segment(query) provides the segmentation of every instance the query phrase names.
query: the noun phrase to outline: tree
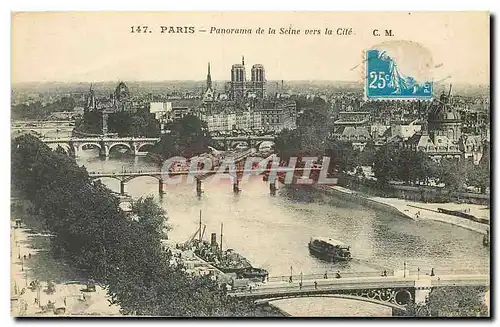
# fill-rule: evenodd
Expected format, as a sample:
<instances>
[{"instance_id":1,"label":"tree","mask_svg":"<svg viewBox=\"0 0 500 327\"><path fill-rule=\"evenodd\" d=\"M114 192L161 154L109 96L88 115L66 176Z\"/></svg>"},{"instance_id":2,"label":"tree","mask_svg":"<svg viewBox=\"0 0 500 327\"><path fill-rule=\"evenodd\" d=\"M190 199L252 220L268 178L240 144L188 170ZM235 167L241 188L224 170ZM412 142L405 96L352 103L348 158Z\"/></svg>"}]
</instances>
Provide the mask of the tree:
<instances>
[{"instance_id":1,"label":"tree","mask_svg":"<svg viewBox=\"0 0 500 327\"><path fill-rule=\"evenodd\" d=\"M479 287L467 286L465 287L445 287L433 288L429 294L427 301L421 304L410 304L407 310L407 316L459 317L476 317L480 316L484 317L489 316L489 310L487 305L484 300L485 287Z\"/></svg>"},{"instance_id":2,"label":"tree","mask_svg":"<svg viewBox=\"0 0 500 327\"><path fill-rule=\"evenodd\" d=\"M377 151L375 158L373 167L373 171L379 185L383 187L387 185L389 181L393 180L398 177L397 170L398 169L396 157L396 150L391 146L386 144Z\"/></svg>"},{"instance_id":3,"label":"tree","mask_svg":"<svg viewBox=\"0 0 500 327\"><path fill-rule=\"evenodd\" d=\"M362 166L373 166L373 165L377 151L374 142L370 140L371 141L368 141L363 149L360 153L358 157L358 164Z\"/></svg>"},{"instance_id":4,"label":"tree","mask_svg":"<svg viewBox=\"0 0 500 327\"><path fill-rule=\"evenodd\" d=\"M481 193L485 193L486 188L490 186L490 158L489 151L486 151L483 155L478 165L476 166L469 164L467 170L468 176L467 181L469 185L474 186L479 188Z\"/></svg>"},{"instance_id":5,"label":"tree","mask_svg":"<svg viewBox=\"0 0 500 327\"><path fill-rule=\"evenodd\" d=\"M359 152L354 150L352 146L352 143L348 142L335 140L328 142L328 148L326 151L325 155L329 157L332 163L336 166L338 171L341 172L346 173L355 169L358 165L358 159Z\"/></svg>"},{"instance_id":6,"label":"tree","mask_svg":"<svg viewBox=\"0 0 500 327\"><path fill-rule=\"evenodd\" d=\"M297 129L291 131L286 129L282 130L275 140L275 148L278 154L283 161L288 161L290 157L297 157L299 161L304 157L320 157L324 155L327 148L328 139L331 129L331 122L325 101L318 97L315 103L313 100L313 107L304 110L297 120Z\"/></svg>"},{"instance_id":7,"label":"tree","mask_svg":"<svg viewBox=\"0 0 500 327\"><path fill-rule=\"evenodd\" d=\"M207 125L194 115L186 115L185 117L169 125L170 134L162 135L160 142L153 148L152 152L159 154L164 158L169 158L173 156L183 156L187 158L198 155L207 151L210 141Z\"/></svg>"},{"instance_id":8,"label":"tree","mask_svg":"<svg viewBox=\"0 0 500 327\"><path fill-rule=\"evenodd\" d=\"M450 192L462 193L463 191L467 175L467 171L463 160L443 158L438 166L437 173L440 182L444 183L447 190Z\"/></svg>"}]
</instances>

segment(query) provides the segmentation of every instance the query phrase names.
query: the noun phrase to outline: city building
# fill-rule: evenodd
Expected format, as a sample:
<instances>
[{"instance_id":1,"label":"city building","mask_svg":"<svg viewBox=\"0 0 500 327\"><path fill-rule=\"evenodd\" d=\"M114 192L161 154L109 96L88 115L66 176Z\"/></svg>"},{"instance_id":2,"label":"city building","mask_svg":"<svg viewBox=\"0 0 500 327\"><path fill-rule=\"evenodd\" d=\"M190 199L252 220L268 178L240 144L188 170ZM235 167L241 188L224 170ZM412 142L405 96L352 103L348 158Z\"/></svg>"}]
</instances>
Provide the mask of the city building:
<instances>
[{"instance_id":1,"label":"city building","mask_svg":"<svg viewBox=\"0 0 500 327\"><path fill-rule=\"evenodd\" d=\"M233 64L231 70L230 92L230 96L232 100L241 100L246 97L246 73L245 68L244 57L242 57L242 64Z\"/></svg>"},{"instance_id":2,"label":"city building","mask_svg":"<svg viewBox=\"0 0 500 327\"><path fill-rule=\"evenodd\" d=\"M262 128L267 131L278 132L284 129L296 129L296 101L277 101L272 103L265 103L263 108L256 108L255 111L261 112L262 122Z\"/></svg>"},{"instance_id":3,"label":"city building","mask_svg":"<svg viewBox=\"0 0 500 327\"><path fill-rule=\"evenodd\" d=\"M342 111L337 113L337 118L334 123L333 133L336 134L341 135L343 131L346 127L366 127L370 125L370 112L366 111Z\"/></svg>"},{"instance_id":4,"label":"city building","mask_svg":"<svg viewBox=\"0 0 500 327\"><path fill-rule=\"evenodd\" d=\"M262 129L262 122L261 113L257 111L246 111L238 112L228 111L224 111L219 113L205 114L202 113L198 115L201 120L206 122L209 132L215 132L213 131L223 132L235 130L258 130Z\"/></svg>"},{"instance_id":5,"label":"city building","mask_svg":"<svg viewBox=\"0 0 500 327\"><path fill-rule=\"evenodd\" d=\"M213 102L216 98L216 95L213 87L212 82L210 67L210 61L208 64L208 69L206 83L206 87L205 91L203 95L203 102L205 103L209 103Z\"/></svg>"},{"instance_id":6,"label":"city building","mask_svg":"<svg viewBox=\"0 0 500 327\"><path fill-rule=\"evenodd\" d=\"M266 86L265 69L263 65L259 64L253 65L251 69L251 80L247 82L246 76L246 72L244 56L243 55L241 64L233 64L231 70L231 79L226 88L226 93L228 93L231 100L238 102L244 101L247 98L251 98L264 99L266 96Z\"/></svg>"},{"instance_id":7,"label":"city building","mask_svg":"<svg viewBox=\"0 0 500 327\"><path fill-rule=\"evenodd\" d=\"M248 92L249 97L252 97L262 99L266 96L266 89L265 70L263 65L259 64L252 65L251 74L251 79Z\"/></svg>"},{"instance_id":8,"label":"city building","mask_svg":"<svg viewBox=\"0 0 500 327\"><path fill-rule=\"evenodd\" d=\"M434 101L429 110L426 125L421 132L417 132L401 146L413 149L415 151L422 151L426 153L433 159L437 161L443 158L455 158L460 159L463 153L459 147L459 143L461 136L461 119L459 114L455 108L450 104L450 97L451 89L449 95L442 94L439 99Z\"/></svg>"}]
</instances>

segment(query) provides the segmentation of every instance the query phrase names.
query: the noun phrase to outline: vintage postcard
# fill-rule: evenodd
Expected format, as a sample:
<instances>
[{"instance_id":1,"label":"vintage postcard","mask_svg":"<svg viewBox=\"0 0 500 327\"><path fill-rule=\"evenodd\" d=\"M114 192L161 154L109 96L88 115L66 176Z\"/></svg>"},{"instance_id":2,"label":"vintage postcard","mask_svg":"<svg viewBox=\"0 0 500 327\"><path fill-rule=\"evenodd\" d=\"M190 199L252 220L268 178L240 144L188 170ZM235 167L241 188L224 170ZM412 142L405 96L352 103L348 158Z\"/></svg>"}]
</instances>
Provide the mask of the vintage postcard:
<instances>
[{"instance_id":1,"label":"vintage postcard","mask_svg":"<svg viewBox=\"0 0 500 327\"><path fill-rule=\"evenodd\" d=\"M182 317L490 317L490 13L483 12L13 12L11 18L11 315L15 317L125 316Z\"/></svg>"}]
</instances>

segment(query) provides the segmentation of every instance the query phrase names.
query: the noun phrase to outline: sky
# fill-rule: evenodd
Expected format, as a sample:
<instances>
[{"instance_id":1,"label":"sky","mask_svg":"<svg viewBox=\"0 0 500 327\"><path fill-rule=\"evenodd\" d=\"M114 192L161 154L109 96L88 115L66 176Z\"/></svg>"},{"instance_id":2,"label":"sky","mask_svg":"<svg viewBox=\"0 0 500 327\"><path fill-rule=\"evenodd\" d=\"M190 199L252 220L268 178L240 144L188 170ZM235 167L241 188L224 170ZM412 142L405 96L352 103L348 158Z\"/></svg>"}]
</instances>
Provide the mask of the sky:
<instances>
[{"instance_id":1,"label":"sky","mask_svg":"<svg viewBox=\"0 0 500 327\"><path fill-rule=\"evenodd\" d=\"M67 82L196 80L206 79L207 62L211 62L212 80L229 80L231 65L240 62L244 54L248 80L252 64L261 64L265 66L267 80L308 80L363 81L364 74L363 55L365 50L383 42L413 42L426 49L436 67L431 71L435 81L444 78L453 83L468 84L489 84L490 45L489 16L487 12L386 13L280 12L231 13L142 12L37 12L35 13L12 13L11 58L11 83L60 81ZM266 32L262 35L224 35L197 32L202 28L210 31L211 27L222 28L263 28ZM160 33L160 26L192 26L196 31L192 34L176 34ZM277 29L286 28L301 29L301 35L268 35L267 31L269 27ZM352 28L353 36L324 35L326 27L336 32L337 28ZM147 25L151 33L131 33L131 26ZM306 29L321 31L321 35L304 35ZM383 36L384 29L391 29L394 36ZM379 29L381 36L373 36L373 29Z\"/></svg>"}]
</instances>

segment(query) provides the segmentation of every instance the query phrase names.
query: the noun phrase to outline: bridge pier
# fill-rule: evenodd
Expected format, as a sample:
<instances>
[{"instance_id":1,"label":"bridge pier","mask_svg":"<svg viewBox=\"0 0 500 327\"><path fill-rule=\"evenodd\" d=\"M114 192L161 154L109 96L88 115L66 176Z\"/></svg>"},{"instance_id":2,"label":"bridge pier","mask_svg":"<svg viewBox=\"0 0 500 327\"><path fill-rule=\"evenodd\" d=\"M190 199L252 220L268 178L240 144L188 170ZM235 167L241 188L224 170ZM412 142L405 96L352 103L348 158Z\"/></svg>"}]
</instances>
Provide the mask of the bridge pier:
<instances>
[{"instance_id":1,"label":"bridge pier","mask_svg":"<svg viewBox=\"0 0 500 327\"><path fill-rule=\"evenodd\" d=\"M121 195L125 195L125 183L124 181L120 181L120 193Z\"/></svg>"},{"instance_id":2,"label":"bridge pier","mask_svg":"<svg viewBox=\"0 0 500 327\"><path fill-rule=\"evenodd\" d=\"M426 300L431 290L432 286L432 280L427 276L423 277L422 277L415 281L415 297L414 299L415 303L425 303Z\"/></svg>"},{"instance_id":3,"label":"bridge pier","mask_svg":"<svg viewBox=\"0 0 500 327\"><path fill-rule=\"evenodd\" d=\"M197 196L201 196L202 192L203 192L202 189L202 181L198 178L196 178L196 190Z\"/></svg>"},{"instance_id":4,"label":"bridge pier","mask_svg":"<svg viewBox=\"0 0 500 327\"><path fill-rule=\"evenodd\" d=\"M163 186L164 182L163 179L159 179L158 189L159 191L159 196L162 197L163 197L164 193Z\"/></svg>"},{"instance_id":5,"label":"bridge pier","mask_svg":"<svg viewBox=\"0 0 500 327\"><path fill-rule=\"evenodd\" d=\"M270 190L270 194L271 196L275 196L276 194L277 189L276 185L276 181L274 178L272 182L270 182L269 186Z\"/></svg>"},{"instance_id":6,"label":"bridge pier","mask_svg":"<svg viewBox=\"0 0 500 327\"><path fill-rule=\"evenodd\" d=\"M109 157L109 147L106 145L102 143L100 148L99 155L100 157L107 158Z\"/></svg>"},{"instance_id":7,"label":"bridge pier","mask_svg":"<svg viewBox=\"0 0 500 327\"><path fill-rule=\"evenodd\" d=\"M237 194L241 191L239 187L239 179L236 177L233 181L233 191L236 195Z\"/></svg>"}]
</instances>

